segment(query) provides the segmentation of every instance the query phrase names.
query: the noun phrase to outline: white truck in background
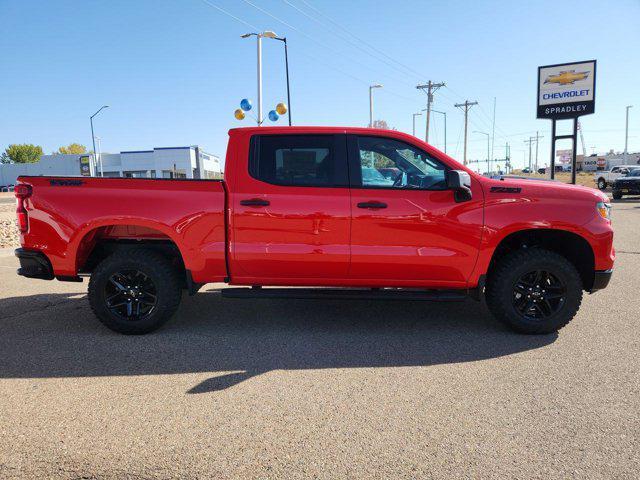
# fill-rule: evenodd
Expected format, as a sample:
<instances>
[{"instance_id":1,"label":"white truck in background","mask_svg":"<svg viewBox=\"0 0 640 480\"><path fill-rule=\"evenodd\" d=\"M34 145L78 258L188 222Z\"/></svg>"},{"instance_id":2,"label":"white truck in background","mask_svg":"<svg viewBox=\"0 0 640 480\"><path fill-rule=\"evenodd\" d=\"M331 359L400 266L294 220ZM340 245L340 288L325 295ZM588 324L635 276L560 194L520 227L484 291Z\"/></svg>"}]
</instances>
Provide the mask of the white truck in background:
<instances>
[{"instance_id":1,"label":"white truck in background","mask_svg":"<svg viewBox=\"0 0 640 480\"><path fill-rule=\"evenodd\" d=\"M616 179L621 177L625 175L632 169L639 168L639 165L618 165L606 171L599 171L595 172L595 179L597 186L600 190L605 190L609 186L613 186Z\"/></svg>"}]
</instances>

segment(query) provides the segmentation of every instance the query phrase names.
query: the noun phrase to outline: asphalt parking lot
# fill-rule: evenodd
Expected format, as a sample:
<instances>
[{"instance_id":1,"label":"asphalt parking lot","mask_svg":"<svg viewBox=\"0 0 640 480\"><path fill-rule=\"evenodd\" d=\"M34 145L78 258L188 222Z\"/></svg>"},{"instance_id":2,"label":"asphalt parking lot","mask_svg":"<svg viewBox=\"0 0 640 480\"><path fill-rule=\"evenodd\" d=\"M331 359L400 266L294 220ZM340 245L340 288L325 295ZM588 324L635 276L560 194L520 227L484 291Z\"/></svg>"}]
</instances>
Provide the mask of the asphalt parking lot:
<instances>
[{"instance_id":1,"label":"asphalt parking lot","mask_svg":"<svg viewBox=\"0 0 640 480\"><path fill-rule=\"evenodd\" d=\"M618 258L610 288L585 298L577 318L557 335L525 336L514 334L493 320L484 306L472 301L457 304L342 301L222 299L214 284L193 298L185 296L177 317L158 333L140 337L122 337L101 326L91 313L85 295L86 285L28 280L15 276L16 261L6 249L0 255L0 478L308 478L638 478L640 462L640 198L615 202L613 212Z\"/></svg>"}]
</instances>

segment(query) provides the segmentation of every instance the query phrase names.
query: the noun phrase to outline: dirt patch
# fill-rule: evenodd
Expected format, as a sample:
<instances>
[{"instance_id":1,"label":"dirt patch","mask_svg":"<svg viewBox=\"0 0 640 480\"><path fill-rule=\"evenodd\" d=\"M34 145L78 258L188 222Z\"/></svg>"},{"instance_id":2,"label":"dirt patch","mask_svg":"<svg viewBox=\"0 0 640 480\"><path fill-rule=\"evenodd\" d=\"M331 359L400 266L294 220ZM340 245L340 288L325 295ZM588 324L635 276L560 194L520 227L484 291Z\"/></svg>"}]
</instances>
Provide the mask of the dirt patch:
<instances>
[{"instance_id":1,"label":"dirt patch","mask_svg":"<svg viewBox=\"0 0 640 480\"><path fill-rule=\"evenodd\" d=\"M9 204L0 204L0 248L16 247L20 247L19 235L16 223L15 208L15 204L11 203Z\"/></svg>"}]
</instances>

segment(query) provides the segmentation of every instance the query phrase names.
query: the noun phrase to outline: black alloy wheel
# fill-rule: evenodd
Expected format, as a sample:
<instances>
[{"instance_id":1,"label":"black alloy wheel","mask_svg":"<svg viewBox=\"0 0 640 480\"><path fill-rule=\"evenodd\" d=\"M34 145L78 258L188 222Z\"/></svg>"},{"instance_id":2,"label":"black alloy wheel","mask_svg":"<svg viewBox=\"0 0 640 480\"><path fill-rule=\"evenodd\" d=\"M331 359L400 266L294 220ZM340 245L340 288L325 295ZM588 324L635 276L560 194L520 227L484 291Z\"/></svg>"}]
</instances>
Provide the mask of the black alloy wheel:
<instances>
[{"instance_id":1,"label":"black alloy wheel","mask_svg":"<svg viewBox=\"0 0 640 480\"><path fill-rule=\"evenodd\" d=\"M513 305L518 312L524 317L531 320L542 319L552 316L560 310L564 304L566 293L566 287L561 280L550 272L545 270L535 270L522 275L516 282L513 287Z\"/></svg>"},{"instance_id":2,"label":"black alloy wheel","mask_svg":"<svg viewBox=\"0 0 640 480\"><path fill-rule=\"evenodd\" d=\"M157 304L157 289L150 277L140 270L124 270L112 274L109 279L104 288L104 293L106 305L110 312L124 320L131 321L138 321L143 320L152 314Z\"/></svg>"},{"instance_id":3,"label":"black alloy wheel","mask_svg":"<svg viewBox=\"0 0 640 480\"><path fill-rule=\"evenodd\" d=\"M583 290L583 281L575 265L558 253L538 247L528 247L513 251L500 258L490 270L487 279L485 290L487 305L495 317L518 332L530 334L543 334L555 332L567 325L576 314L580 306Z\"/></svg>"},{"instance_id":4,"label":"black alloy wheel","mask_svg":"<svg viewBox=\"0 0 640 480\"><path fill-rule=\"evenodd\" d=\"M88 295L91 308L101 322L113 331L132 335L148 333L158 329L171 318L178 308L182 293L181 272L170 259L153 250L144 248L124 248L103 259L92 272L89 284Z\"/></svg>"}]
</instances>

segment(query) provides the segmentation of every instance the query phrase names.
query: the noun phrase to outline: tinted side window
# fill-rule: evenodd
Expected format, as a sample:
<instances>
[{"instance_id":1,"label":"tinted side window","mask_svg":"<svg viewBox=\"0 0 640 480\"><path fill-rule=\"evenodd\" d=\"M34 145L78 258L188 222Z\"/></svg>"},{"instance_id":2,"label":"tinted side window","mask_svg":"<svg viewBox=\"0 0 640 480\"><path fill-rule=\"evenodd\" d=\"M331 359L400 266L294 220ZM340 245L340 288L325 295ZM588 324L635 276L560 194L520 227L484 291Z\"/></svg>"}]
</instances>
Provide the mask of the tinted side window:
<instances>
[{"instance_id":1,"label":"tinted side window","mask_svg":"<svg viewBox=\"0 0 640 480\"><path fill-rule=\"evenodd\" d=\"M324 187L347 186L346 148L344 144L344 137L337 135L261 135L252 137L251 151L252 155L249 171L251 176L259 180L273 184L287 186L307 186Z\"/></svg>"},{"instance_id":2,"label":"tinted side window","mask_svg":"<svg viewBox=\"0 0 640 480\"><path fill-rule=\"evenodd\" d=\"M423 151L404 142L393 139L381 137L360 136L356 138L357 147L355 147L359 169L359 174L362 187L369 188L416 189L431 190L446 190L446 166Z\"/></svg>"}]
</instances>

